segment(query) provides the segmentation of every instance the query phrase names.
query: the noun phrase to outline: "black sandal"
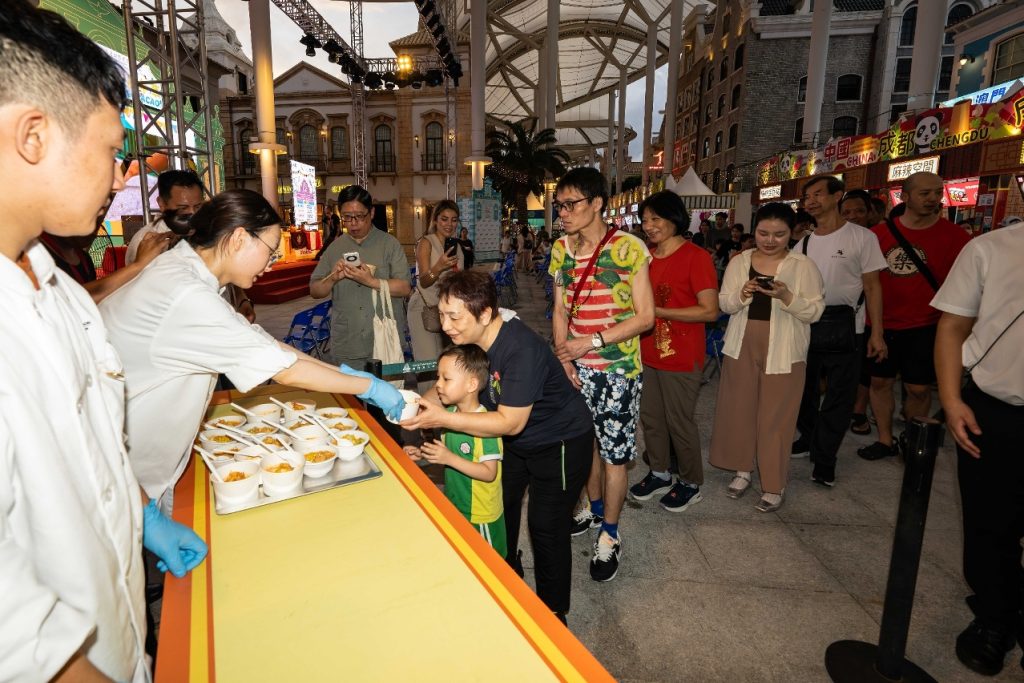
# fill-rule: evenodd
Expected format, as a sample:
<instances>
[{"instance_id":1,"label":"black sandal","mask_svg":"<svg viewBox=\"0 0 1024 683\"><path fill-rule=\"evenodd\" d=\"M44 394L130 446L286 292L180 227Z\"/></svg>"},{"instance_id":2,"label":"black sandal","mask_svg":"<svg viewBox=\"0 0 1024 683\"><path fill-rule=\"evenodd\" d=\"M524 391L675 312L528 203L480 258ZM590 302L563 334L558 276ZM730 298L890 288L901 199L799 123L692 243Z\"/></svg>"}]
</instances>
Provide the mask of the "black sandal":
<instances>
[{"instance_id":1,"label":"black sandal","mask_svg":"<svg viewBox=\"0 0 1024 683\"><path fill-rule=\"evenodd\" d=\"M868 419L865 414L855 414L852 415L852 421L850 429L851 432L858 435L867 435L871 433L871 427Z\"/></svg>"}]
</instances>

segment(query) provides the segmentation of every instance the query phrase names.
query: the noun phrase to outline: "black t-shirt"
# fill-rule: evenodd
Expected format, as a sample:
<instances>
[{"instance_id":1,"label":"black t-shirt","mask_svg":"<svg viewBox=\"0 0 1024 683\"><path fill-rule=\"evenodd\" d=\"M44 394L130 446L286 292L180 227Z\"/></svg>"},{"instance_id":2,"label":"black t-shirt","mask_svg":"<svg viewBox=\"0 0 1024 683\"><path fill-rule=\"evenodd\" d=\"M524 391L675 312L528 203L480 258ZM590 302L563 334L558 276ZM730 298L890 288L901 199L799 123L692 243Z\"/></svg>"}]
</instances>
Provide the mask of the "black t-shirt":
<instances>
[{"instance_id":1,"label":"black t-shirt","mask_svg":"<svg viewBox=\"0 0 1024 683\"><path fill-rule=\"evenodd\" d=\"M519 449L527 449L551 444L583 434L592 427L592 417L580 392L573 387L561 365L545 341L517 318L504 323L487 354L490 362L488 386L480 392L480 402L490 411L496 410L499 404L514 407L533 406L525 428L519 435L503 437L504 442Z\"/></svg>"}]
</instances>

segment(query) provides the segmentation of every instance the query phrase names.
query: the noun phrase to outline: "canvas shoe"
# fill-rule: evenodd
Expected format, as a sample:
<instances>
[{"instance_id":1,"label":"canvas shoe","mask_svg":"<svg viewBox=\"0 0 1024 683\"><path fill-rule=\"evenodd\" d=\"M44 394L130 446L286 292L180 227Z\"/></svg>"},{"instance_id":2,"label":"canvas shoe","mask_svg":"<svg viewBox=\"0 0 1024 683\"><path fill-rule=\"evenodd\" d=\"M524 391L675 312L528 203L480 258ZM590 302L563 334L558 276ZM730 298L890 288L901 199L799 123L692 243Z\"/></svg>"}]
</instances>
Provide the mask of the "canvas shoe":
<instances>
[{"instance_id":1,"label":"canvas shoe","mask_svg":"<svg viewBox=\"0 0 1024 683\"><path fill-rule=\"evenodd\" d=\"M576 536L580 535L591 529L600 527L603 521L603 516L593 514L588 506L577 512L573 517L571 525L571 535Z\"/></svg>"},{"instance_id":2,"label":"canvas shoe","mask_svg":"<svg viewBox=\"0 0 1024 683\"><path fill-rule=\"evenodd\" d=\"M601 531L594 546L594 554L590 566L590 572L593 580L601 582L611 581L616 576L619 566L619 558L621 554L621 539L612 538L606 531Z\"/></svg>"}]
</instances>

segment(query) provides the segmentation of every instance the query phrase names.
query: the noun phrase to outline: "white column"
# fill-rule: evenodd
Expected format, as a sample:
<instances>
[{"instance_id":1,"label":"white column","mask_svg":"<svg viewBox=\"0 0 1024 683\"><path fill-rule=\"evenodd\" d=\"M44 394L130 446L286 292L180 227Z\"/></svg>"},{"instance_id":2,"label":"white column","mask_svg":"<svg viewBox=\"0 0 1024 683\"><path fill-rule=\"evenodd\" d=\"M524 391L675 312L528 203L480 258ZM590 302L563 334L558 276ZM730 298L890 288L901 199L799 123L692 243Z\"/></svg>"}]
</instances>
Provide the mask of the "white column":
<instances>
[{"instance_id":1,"label":"white column","mask_svg":"<svg viewBox=\"0 0 1024 683\"><path fill-rule=\"evenodd\" d=\"M822 127L821 112L824 93L826 64L828 55L830 22L834 0L818 0L813 7L812 28L809 51L803 122L803 133L802 138L805 143L814 143Z\"/></svg>"},{"instance_id":2,"label":"white column","mask_svg":"<svg viewBox=\"0 0 1024 683\"><path fill-rule=\"evenodd\" d=\"M277 151L282 147L276 144L276 128L272 58L269 0L250 0L249 11L256 106L256 121L258 133L258 142L255 148L259 151L262 195L279 211L277 184Z\"/></svg>"},{"instance_id":3,"label":"white column","mask_svg":"<svg viewBox=\"0 0 1024 683\"><path fill-rule=\"evenodd\" d=\"M556 128L556 109L557 101L556 92L558 80L559 57L558 46L560 13L559 6L559 0L548 0L547 7L547 29L545 41L545 47L546 57L544 63L545 75L545 112L544 116L545 127Z\"/></svg>"},{"instance_id":4,"label":"white column","mask_svg":"<svg viewBox=\"0 0 1024 683\"><path fill-rule=\"evenodd\" d=\"M472 167L472 187L476 190L483 188L484 168L492 160L485 155L486 144L485 139L486 122L485 105L485 88L486 84L485 59L487 20L487 4L485 0L471 0L470 70L471 112L471 155L464 162Z\"/></svg>"},{"instance_id":5,"label":"white column","mask_svg":"<svg viewBox=\"0 0 1024 683\"><path fill-rule=\"evenodd\" d=\"M613 169L613 159L615 124L615 91L609 92L608 127L608 137L606 158L604 172L610 183Z\"/></svg>"},{"instance_id":6,"label":"white column","mask_svg":"<svg viewBox=\"0 0 1024 683\"><path fill-rule=\"evenodd\" d=\"M921 0L918 4L907 107L908 111L932 108L940 64L942 44L947 13L945 0Z\"/></svg>"},{"instance_id":7,"label":"white column","mask_svg":"<svg viewBox=\"0 0 1024 683\"><path fill-rule=\"evenodd\" d=\"M619 103L617 120L619 135L617 143L616 162L616 173L615 194L621 193L624 178L625 168L626 147L625 140L625 121L627 78L627 71L625 67L620 67L619 92Z\"/></svg>"},{"instance_id":8,"label":"white column","mask_svg":"<svg viewBox=\"0 0 1024 683\"><path fill-rule=\"evenodd\" d=\"M670 19L669 61L666 104L665 104L663 174L671 175L674 164L673 158L675 143L676 114L679 76L679 64L681 55L683 2L673 2Z\"/></svg>"},{"instance_id":9,"label":"white column","mask_svg":"<svg viewBox=\"0 0 1024 683\"><path fill-rule=\"evenodd\" d=\"M657 51L657 33L656 26L648 26L647 57L645 87L645 102L643 132L642 161L642 183L645 187L649 181L649 170L648 165L651 158L651 142L653 135L653 105Z\"/></svg>"},{"instance_id":10,"label":"white column","mask_svg":"<svg viewBox=\"0 0 1024 683\"><path fill-rule=\"evenodd\" d=\"M547 87L548 75L545 68L546 54L545 50L542 48L537 50L537 81L534 100L534 114L537 119L537 131L545 127L546 109L545 97L547 92Z\"/></svg>"}]
</instances>

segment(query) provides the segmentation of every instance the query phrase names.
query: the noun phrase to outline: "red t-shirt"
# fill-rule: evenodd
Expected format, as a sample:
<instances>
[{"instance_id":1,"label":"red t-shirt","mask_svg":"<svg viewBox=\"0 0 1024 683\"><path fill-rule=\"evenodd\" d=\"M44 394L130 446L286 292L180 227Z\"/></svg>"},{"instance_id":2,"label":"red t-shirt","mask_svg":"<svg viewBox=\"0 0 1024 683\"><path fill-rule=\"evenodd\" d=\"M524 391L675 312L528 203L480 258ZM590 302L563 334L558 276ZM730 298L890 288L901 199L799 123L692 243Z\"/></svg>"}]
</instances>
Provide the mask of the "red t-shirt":
<instances>
[{"instance_id":1,"label":"red t-shirt","mask_svg":"<svg viewBox=\"0 0 1024 683\"><path fill-rule=\"evenodd\" d=\"M667 257L661 258L652 255L649 271L656 308L684 308L698 305L697 293L708 289L717 290L717 275L710 254L703 249L689 242L684 242L677 250ZM690 323L656 318L654 327L641 337L641 355L643 364L661 370L684 372L702 371L706 352L704 323Z\"/></svg>"},{"instance_id":2,"label":"red t-shirt","mask_svg":"<svg viewBox=\"0 0 1024 683\"><path fill-rule=\"evenodd\" d=\"M941 313L929 305L936 292L907 256L884 222L872 228L889 266L880 272L883 297L883 322L886 329L910 329L937 324ZM922 230L908 229L897 217L896 226L914 248L941 286L961 250L970 240L964 230L942 217L931 227Z\"/></svg>"}]
</instances>

